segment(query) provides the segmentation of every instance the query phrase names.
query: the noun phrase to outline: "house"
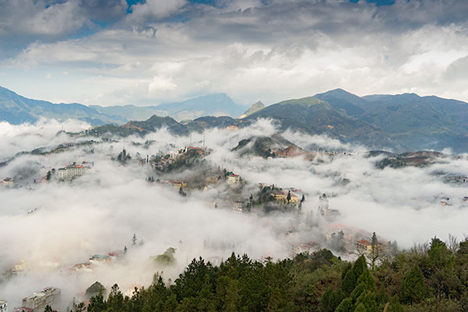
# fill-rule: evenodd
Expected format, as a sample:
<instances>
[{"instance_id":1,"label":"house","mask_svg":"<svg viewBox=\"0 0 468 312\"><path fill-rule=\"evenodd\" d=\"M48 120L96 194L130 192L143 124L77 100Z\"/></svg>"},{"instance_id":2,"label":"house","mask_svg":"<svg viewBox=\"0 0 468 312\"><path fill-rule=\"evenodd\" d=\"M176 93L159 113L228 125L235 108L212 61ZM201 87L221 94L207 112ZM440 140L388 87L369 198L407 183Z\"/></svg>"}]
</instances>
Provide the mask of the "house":
<instances>
[{"instance_id":1,"label":"house","mask_svg":"<svg viewBox=\"0 0 468 312\"><path fill-rule=\"evenodd\" d=\"M230 184L237 184L241 182L241 177L238 175L232 174L227 176L227 183Z\"/></svg>"},{"instance_id":2,"label":"house","mask_svg":"<svg viewBox=\"0 0 468 312\"><path fill-rule=\"evenodd\" d=\"M83 175L85 172L85 168L86 167L73 164L67 166L63 168L59 168L57 171L57 176L59 180L73 179L75 177Z\"/></svg>"},{"instance_id":3,"label":"house","mask_svg":"<svg viewBox=\"0 0 468 312\"><path fill-rule=\"evenodd\" d=\"M205 154L204 153L203 149L199 147L189 146L188 148L187 146L185 153L193 153L201 155Z\"/></svg>"},{"instance_id":4,"label":"house","mask_svg":"<svg viewBox=\"0 0 468 312\"><path fill-rule=\"evenodd\" d=\"M27 297L23 298L22 303L22 307L18 308L15 308L15 311L40 312L44 312L45 308L47 305L51 306L59 300L61 292L60 288L48 287L41 290L43 291L38 291L34 292L32 296Z\"/></svg>"},{"instance_id":5,"label":"house","mask_svg":"<svg viewBox=\"0 0 468 312\"><path fill-rule=\"evenodd\" d=\"M450 206L452 205L449 197L442 197L440 201L440 204L444 206Z\"/></svg>"},{"instance_id":6,"label":"house","mask_svg":"<svg viewBox=\"0 0 468 312\"><path fill-rule=\"evenodd\" d=\"M13 270L12 269L12 274L17 275L22 274L29 269L28 268L28 267L24 260L21 261L15 264Z\"/></svg>"},{"instance_id":7,"label":"house","mask_svg":"<svg viewBox=\"0 0 468 312\"><path fill-rule=\"evenodd\" d=\"M7 301L4 300L0 300L0 312L7 312L8 308Z\"/></svg>"},{"instance_id":8,"label":"house","mask_svg":"<svg viewBox=\"0 0 468 312\"><path fill-rule=\"evenodd\" d=\"M181 154L181 150L173 150L169 152L170 158L171 159L175 159Z\"/></svg>"},{"instance_id":9,"label":"house","mask_svg":"<svg viewBox=\"0 0 468 312\"><path fill-rule=\"evenodd\" d=\"M303 253L307 253L311 254L319 250L320 250L320 246L318 242L313 241L313 242L306 243L302 244L293 245L293 254L295 255Z\"/></svg>"},{"instance_id":10,"label":"house","mask_svg":"<svg viewBox=\"0 0 468 312\"><path fill-rule=\"evenodd\" d=\"M69 268L70 273L77 272L75 273L82 272L93 272L93 268L92 268L90 263L86 262L87 263L79 263L74 265L73 267Z\"/></svg>"},{"instance_id":11,"label":"house","mask_svg":"<svg viewBox=\"0 0 468 312\"><path fill-rule=\"evenodd\" d=\"M188 184L182 181L175 181L172 183L174 187L178 189L183 188L183 189L186 188L187 185Z\"/></svg>"},{"instance_id":12,"label":"house","mask_svg":"<svg viewBox=\"0 0 468 312\"><path fill-rule=\"evenodd\" d=\"M218 183L221 178L221 176L219 175L213 174L208 177L207 178L206 180L208 184L214 184Z\"/></svg>"},{"instance_id":13,"label":"house","mask_svg":"<svg viewBox=\"0 0 468 312\"><path fill-rule=\"evenodd\" d=\"M90 263L93 264L98 265L102 264L107 263L111 260L109 255L93 255L89 260Z\"/></svg>"},{"instance_id":14,"label":"house","mask_svg":"<svg viewBox=\"0 0 468 312\"><path fill-rule=\"evenodd\" d=\"M356 240L355 246L356 244L356 248L359 253L365 253L370 254L372 251L372 243L364 239L361 240L357 241Z\"/></svg>"},{"instance_id":15,"label":"house","mask_svg":"<svg viewBox=\"0 0 468 312\"><path fill-rule=\"evenodd\" d=\"M3 179L2 183L4 187L13 187L14 185L14 180L12 178L8 177L4 179Z\"/></svg>"},{"instance_id":16,"label":"house","mask_svg":"<svg viewBox=\"0 0 468 312\"><path fill-rule=\"evenodd\" d=\"M278 202L283 203L288 203L288 193L290 197L289 202L290 203L292 203L297 204L299 201L298 197L293 193L289 191L283 190L276 190L278 191L274 191L272 194Z\"/></svg>"}]
</instances>

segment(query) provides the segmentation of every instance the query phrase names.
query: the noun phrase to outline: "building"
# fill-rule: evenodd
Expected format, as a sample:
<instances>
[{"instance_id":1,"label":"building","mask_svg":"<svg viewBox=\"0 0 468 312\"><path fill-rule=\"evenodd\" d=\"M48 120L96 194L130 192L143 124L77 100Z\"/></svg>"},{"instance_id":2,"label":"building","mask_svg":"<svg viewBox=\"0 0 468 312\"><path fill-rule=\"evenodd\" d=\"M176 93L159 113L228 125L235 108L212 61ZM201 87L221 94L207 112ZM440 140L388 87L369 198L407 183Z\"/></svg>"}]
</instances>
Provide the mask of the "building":
<instances>
[{"instance_id":1,"label":"building","mask_svg":"<svg viewBox=\"0 0 468 312\"><path fill-rule=\"evenodd\" d=\"M8 310L8 306L7 301L3 300L0 300L0 312L7 312Z\"/></svg>"},{"instance_id":2,"label":"building","mask_svg":"<svg viewBox=\"0 0 468 312\"><path fill-rule=\"evenodd\" d=\"M111 259L109 255L94 255L89 259L89 263L96 265L100 265L105 263L109 263L109 262Z\"/></svg>"},{"instance_id":3,"label":"building","mask_svg":"<svg viewBox=\"0 0 468 312\"><path fill-rule=\"evenodd\" d=\"M199 147L190 146L186 148L185 153L192 153L202 155L204 154L204 150L203 149Z\"/></svg>"},{"instance_id":4,"label":"building","mask_svg":"<svg viewBox=\"0 0 468 312\"><path fill-rule=\"evenodd\" d=\"M235 184L240 183L241 179L242 178L238 175L232 174L228 176L227 177L227 183L231 184Z\"/></svg>"},{"instance_id":5,"label":"building","mask_svg":"<svg viewBox=\"0 0 468 312\"><path fill-rule=\"evenodd\" d=\"M178 189L183 188L183 189L187 187L187 183L186 183L182 181L174 181L173 184L174 187Z\"/></svg>"},{"instance_id":6,"label":"building","mask_svg":"<svg viewBox=\"0 0 468 312\"><path fill-rule=\"evenodd\" d=\"M372 243L364 239L361 240L357 241L356 240L355 246L356 244L356 248L359 253L365 253L370 254L372 251Z\"/></svg>"},{"instance_id":7,"label":"building","mask_svg":"<svg viewBox=\"0 0 468 312\"><path fill-rule=\"evenodd\" d=\"M4 187L13 187L14 185L14 180L12 178L8 177L4 179L3 179L2 183Z\"/></svg>"},{"instance_id":8,"label":"building","mask_svg":"<svg viewBox=\"0 0 468 312\"><path fill-rule=\"evenodd\" d=\"M303 244L293 245L293 254L295 255L305 253L312 254L317 251L320 250L320 245L319 243L314 241L315 242L311 242Z\"/></svg>"},{"instance_id":9,"label":"building","mask_svg":"<svg viewBox=\"0 0 468 312\"><path fill-rule=\"evenodd\" d=\"M68 180L85 174L86 170L90 169L94 166L94 162L83 162L82 165L77 165L74 161L73 164L67 166L63 168L59 168L57 171L57 178L60 180Z\"/></svg>"},{"instance_id":10,"label":"building","mask_svg":"<svg viewBox=\"0 0 468 312\"><path fill-rule=\"evenodd\" d=\"M32 296L27 297L23 298L22 303L22 307L18 308L15 308L15 312L17 311L20 312L24 310L26 312L44 312L46 305L52 306L57 303L60 298L61 290L57 288L51 287L46 287L42 291L38 291L34 292Z\"/></svg>"},{"instance_id":11,"label":"building","mask_svg":"<svg viewBox=\"0 0 468 312\"><path fill-rule=\"evenodd\" d=\"M275 190L272 194L278 202L283 203L288 203L288 193L290 196L289 203L292 203L297 204L299 201L298 197L293 193L289 191L281 190L277 190L276 192Z\"/></svg>"},{"instance_id":12,"label":"building","mask_svg":"<svg viewBox=\"0 0 468 312\"><path fill-rule=\"evenodd\" d=\"M94 271L92 267L91 263L87 262L83 263L79 263L74 265L73 267L69 268L69 272L72 273L80 273L85 272L89 273Z\"/></svg>"}]
</instances>

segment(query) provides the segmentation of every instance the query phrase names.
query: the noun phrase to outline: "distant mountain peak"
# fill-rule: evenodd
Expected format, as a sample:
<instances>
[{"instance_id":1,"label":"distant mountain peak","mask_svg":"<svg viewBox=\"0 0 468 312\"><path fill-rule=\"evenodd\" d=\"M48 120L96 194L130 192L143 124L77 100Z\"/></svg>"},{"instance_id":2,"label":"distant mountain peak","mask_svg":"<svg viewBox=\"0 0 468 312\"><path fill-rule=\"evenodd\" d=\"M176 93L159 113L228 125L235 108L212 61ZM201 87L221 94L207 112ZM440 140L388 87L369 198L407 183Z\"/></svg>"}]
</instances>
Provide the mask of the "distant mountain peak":
<instances>
[{"instance_id":1,"label":"distant mountain peak","mask_svg":"<svg viewBox=\"0 0 468 312\"><path fill-rule=\"evenodd\" d=\"M238 118L241 119L242 119L250 115L259 111L264 108L265 108L265 105L260 101L258 101L252 105L247 111L245 111L243 115Z\"/></svg>"}]
</instances>

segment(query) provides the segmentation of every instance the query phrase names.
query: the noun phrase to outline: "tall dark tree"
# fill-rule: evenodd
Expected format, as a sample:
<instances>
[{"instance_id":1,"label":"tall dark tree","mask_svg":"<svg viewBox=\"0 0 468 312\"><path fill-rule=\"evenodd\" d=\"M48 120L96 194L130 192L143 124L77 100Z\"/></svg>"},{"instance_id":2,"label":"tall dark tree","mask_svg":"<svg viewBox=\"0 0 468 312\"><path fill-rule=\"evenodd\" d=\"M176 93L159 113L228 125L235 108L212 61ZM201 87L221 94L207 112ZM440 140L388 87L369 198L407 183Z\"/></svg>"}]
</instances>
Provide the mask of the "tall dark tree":
<instances>
[{"instance_id":1,"label":"tall dark tree","mask_svg":"<svg viewBox=\"0 0 468 312\"><path fill-rule=\"evenodd\" d=\"M378 240L375 232L373 232L371 243L371 252L369 255L369 257L371 261L371 266L372 270L375 270L375 265L376 261L379 257L379 250L380 248Z\"/></svg>"}]
</instances>

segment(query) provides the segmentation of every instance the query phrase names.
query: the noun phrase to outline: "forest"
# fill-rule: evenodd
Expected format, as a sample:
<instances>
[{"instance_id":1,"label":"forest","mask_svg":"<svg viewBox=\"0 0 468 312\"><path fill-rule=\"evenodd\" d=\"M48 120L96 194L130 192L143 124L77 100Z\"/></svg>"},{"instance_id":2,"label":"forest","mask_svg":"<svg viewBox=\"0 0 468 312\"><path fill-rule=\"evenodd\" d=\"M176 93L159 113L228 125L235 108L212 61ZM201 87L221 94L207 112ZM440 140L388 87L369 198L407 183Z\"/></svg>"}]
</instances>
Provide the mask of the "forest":
<instances>
[{"instance_id":1,"label":"forest","mask_svg":"<svg viewBox=\"0 0 468 312\"><path fill-rule=\"evenodd\" d=\"M297 255L292 259L261 262L251 259L246 255L241 256L233 254L218 266L214 266L202 258L194 259L174 281L169 280L164 282L163 276L155 273L152 285L146 288L135 289L131 297L124 296L116 283L107 297L103 289L90 298L89 304L80 303L73 306L74 311L102 312L197 311L319 311L323 312L340 311L372 312L377 311L395 312L400 311L468 311L468 238L458 243L453 238L446 243L435 237L429 243L415 246L410 250L400 252L392 257L385 256L376 259L376 255L363 254L353 263L342 260L326 248L312 254L305 253Z\"/></svg>"}]
</instances>

